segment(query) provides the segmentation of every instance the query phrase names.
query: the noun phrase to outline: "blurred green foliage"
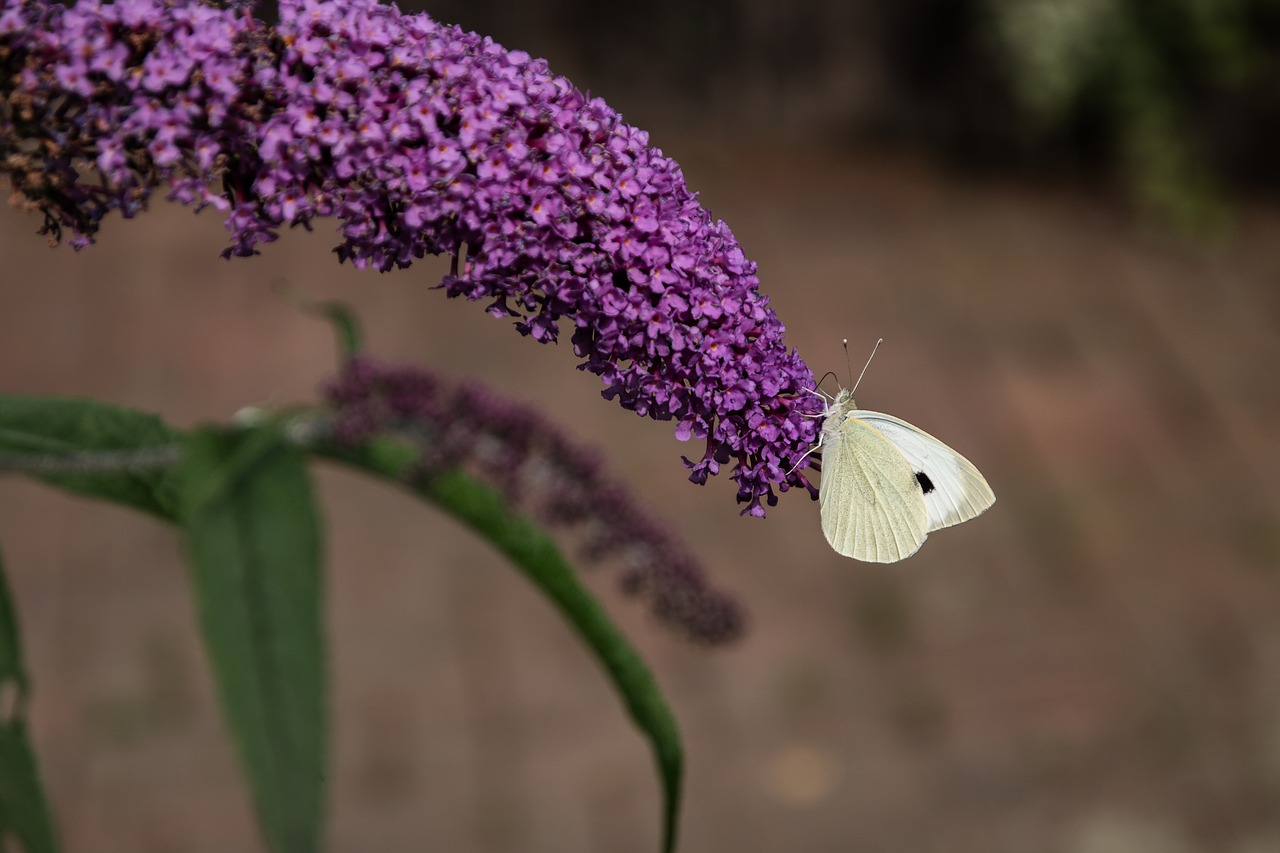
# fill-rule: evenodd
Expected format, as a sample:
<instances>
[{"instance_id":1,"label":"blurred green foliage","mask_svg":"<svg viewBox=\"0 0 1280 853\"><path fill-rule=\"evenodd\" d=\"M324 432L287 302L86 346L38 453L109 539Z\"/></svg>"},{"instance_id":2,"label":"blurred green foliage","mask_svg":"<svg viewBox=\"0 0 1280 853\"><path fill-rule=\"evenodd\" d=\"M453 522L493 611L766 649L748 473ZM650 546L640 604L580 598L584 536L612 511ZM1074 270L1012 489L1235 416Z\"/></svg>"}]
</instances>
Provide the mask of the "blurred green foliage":
<instances>
[{"instance_id":1,"label":"blurred green foliage","mask_svg":"<svg viewBox=\"0 0 1280 853\"><path fill-rule=\"evenodd\" d=\"M437 0L417 4L439 17L491 34L500 42L551 58L553 67L606 99L644 127L678 116L713 134L797 135L926 147L942 159L971 169L1018 170L1121 185L1144 210L1185 231L1211 236L1229 223L1230 197L1280 191L1280 163L1272 154L1280 144L1280 0L846 0L805 0L790 4L762 4L753 0L661 0L639 4L594 4L584 0L546 0L535 7L512 0Z\"/></svg>"},{"instance_id":2,"label":"blurred green foliage","mask_svg":"<svg viewBox=\"0 0 1280 853\"><path fill-rule=\"evenodd\" d=\"M1194 231L1218 230L1226 223L1222 189L1234 164L1228 162L1234 152L1251 149L1253 124L1280 111L1277 84L1280 73L1280 4L1273 0L986 0L1011 90L1032 138L1079 134L1081 127L1092 123L1104 134L1106 146L1136 199L1180 227Z\"/></svg>"}]
</instances>

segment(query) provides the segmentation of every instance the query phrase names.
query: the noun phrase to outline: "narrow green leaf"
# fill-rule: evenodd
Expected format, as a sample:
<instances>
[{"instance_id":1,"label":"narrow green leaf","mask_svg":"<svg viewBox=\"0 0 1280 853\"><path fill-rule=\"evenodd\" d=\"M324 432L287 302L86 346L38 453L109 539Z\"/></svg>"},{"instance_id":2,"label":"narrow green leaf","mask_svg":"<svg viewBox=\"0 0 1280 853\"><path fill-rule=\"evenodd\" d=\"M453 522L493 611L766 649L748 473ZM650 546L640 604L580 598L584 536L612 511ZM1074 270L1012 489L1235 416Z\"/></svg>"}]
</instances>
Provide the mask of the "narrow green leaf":
<instances>
[{"instance_id":1,"label":"narrow green leaf","mask_svg":"<svg viewBox=\"0 0 1280 853\"><path fill-rule=\"evenodd\" d=\"M633 722L650 742L663 790L664 806L662 851L669 853L675 849L682 787L683 753L676 721L646 664L589 591L581 585L553 539L539 526L512 511L499 491L460 472L451 471L414 484L415 491L470 526L506 555L547 596L594 653L616 688ZM410 445L390 440L376 440L356 449L318 448L318 453L401 483L408 482L419 455Z\"/></svg>"},{"instance_id":2,"label":"narrow green leaf","mask_svg":"<svg viewBox=\"0 0 1280 853\"><path fill-rule=\"evenodd\" d=\"M323 646L320 531L305 459L272 425L244 431L199 430L191 434L180 473L186 538L202 632L226 716L246 767L259 818L272 848L279 853L308 853L319 848L324 809L326 741L326 675Z\"/></svg>"},{"instance_id":3,"label":"narrow green leaf","mask_svg":"<svg viewBox=\"0 0 1280 853\"><path fill-rule=\"evenodd\" d=\"M23 667L16 613L9 591L2 557L0 557L0 696L3 696L4 684L11 681L23 694L27 689L27 676ZM0 703L0 712L4 706Z\"/></svg>"},{"instance_id":4,"label":"narrow green leaf","mask_svg":"<svg viewBox=\"0 0 1280 853\"><path fill-rule=\"evenodd\" d=\"M608 673L625 704L632 721L649 738L664 791L663 852L675 850L682 785L683 755L677 723L648 667L594 597L583 587L549 535L536 525L512 512L498 491L463 474L454 471L435 478L425 490L433 500L480 533L508 556L535 585L548 597L590 647Z\"/></svg>"},{"instance_id":5,"label":"narrow green leaf","mask_svg":"<svg viewBox=\"0 0 1280 853\"><path fill-rule=\"evenodd\" d=\"M164 462L164 450L180 440L181 434L152 415L91 400L65 398L0 395L0 454L13 458L28 456L65 456L83 452L128 451L150 448L158 449L158 459ZM75 492L124 504L167 519L176 517L177 495L172 472L164 467L139 463L126 470L87 470L73 473L29 471L33 476Z\"/></svg>"},{"instance_id":6,"label":"narrow green leaf","mask_svg":"<svg viewBox=\"0 0 1280 853\"><path fill-rule=\"evenodd\" d=\"M337 339L341 360L344 362L358 355L363 347L359 325L349 307L343 303L336 301L327 301L319 304L318 309L332 323Z\"/></svg>"},{"instance_id":7,"label":"narrow green leaf","mask_svg":"<svg viewBox=\"0 0 1280 853\"><path fill-rule=\"evenodd\" d=\"M289 286L282 290L284 296L303 311L322 316L330 321L337 338L341 364L360 354L362 348L362 338L359 324L348 305L338 300L314 300L304 293Z\"/></svg>"},{"instance_id":8,"label":"narrow green leaf","mask_svg":"<svg viewBox=\"0 0 1280 853\"><path fill-rule=\"evenodd\" d=\"M0 719L0 849L5 849L4 838L10 834L18 840L26 853L54 853L58 847L52 819L39 778L35 759L22 717L28 688L26 673L22 661L16 615L8 589L2 560L0 560L0 711L5 717Z\"/></svg>"},{"instance_id":9,"label":"narrow green leaf","mask_svg":"<svg viewBox=\"0 0 1280 853\"><path fill-rule=\"evenodd\" d=\"M24 724L20 719L0 725L0 825L18 839L26 853L53 853L59 849L53 823L43 791L40 785L35 759Z\"/></svg>"}]
</instances>

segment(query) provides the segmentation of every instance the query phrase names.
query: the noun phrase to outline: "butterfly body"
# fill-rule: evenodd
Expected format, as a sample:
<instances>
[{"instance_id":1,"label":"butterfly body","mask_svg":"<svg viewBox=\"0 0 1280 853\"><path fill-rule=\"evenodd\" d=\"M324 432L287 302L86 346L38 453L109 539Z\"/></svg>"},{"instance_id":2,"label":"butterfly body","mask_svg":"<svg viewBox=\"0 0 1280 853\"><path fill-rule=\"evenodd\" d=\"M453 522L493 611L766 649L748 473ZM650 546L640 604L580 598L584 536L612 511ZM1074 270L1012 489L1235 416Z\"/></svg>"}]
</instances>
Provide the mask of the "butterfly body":
<instances>
[{"instance_id":1,"label":"butterfly body","mask_svg":"<svg viewBox=\"0 0 1280 853\"><path fill-rule=\"evenodd\" d=\"M870 562L897 562L915 553L932 531L971 520L991 506L996 499L985 479L968 460L923 430L890 415L856 408L851 389L842 389L828 407L820 442L823 454L820 496L822 528L830 546L843 555Z\"/></svg>"}]
</instances>

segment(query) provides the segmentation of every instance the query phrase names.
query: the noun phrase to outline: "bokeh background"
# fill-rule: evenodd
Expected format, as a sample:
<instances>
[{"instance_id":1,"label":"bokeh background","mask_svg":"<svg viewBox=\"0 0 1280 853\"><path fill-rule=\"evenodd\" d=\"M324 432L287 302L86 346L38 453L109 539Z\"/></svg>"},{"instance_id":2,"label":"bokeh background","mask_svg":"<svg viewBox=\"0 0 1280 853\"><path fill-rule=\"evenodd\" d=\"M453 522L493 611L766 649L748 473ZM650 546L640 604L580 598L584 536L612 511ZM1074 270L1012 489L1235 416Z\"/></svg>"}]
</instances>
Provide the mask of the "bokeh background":
<instances>
[{"instance_id":1,"label":"bokeh background","mask_svg":"<svg viewBox=\"0 0 1280 853\"><path fill-rule=\"evenodd\" d=\"M336 366L331 330L278 296L278 283L354 305L374 352L489 386L537 407L606 452L610 465L751 609L751 633L734 647L711 651L683 644L621 595L607 566L587 578L653 665L682 725L688 753L684 851L981 851L985 853L1264 853L1280 846L1280 160L1280 6L1269 0L909 0L894 2L693 0L630 4L440 0L431 11L537 55L619 109L680 163L704 204L733 227L807 363L844 375L843 337L857 360L884 337L858 400L918 423L968 455L986 474L999 500L979 521L935 535L918 555L894 568L854 563L827 549L813 503L793 492L764 521L738 518L730 481L689 485L670 425L640 419L603 400L566 347L540 347L479 309L431 290L446 266L434 260L382 277L335 264L332 233L290 234L255 259L221 262L222 223L163 203L135 222L111 221L91 250L48 249L29 216L0 212L0 390L83 395L158 412L179 426L226 417L249 403L307 401ZM331 850L635 852L657 849L659 801L650 757L594 663L548 605L481 540L396 491L322 465L334 687ZM261 849L237 763L212 697L175 534L152 520L9 477L0 483L0 534L37 688L31 722L68 851L218 853Z\"/></svg>"}]
</instances>

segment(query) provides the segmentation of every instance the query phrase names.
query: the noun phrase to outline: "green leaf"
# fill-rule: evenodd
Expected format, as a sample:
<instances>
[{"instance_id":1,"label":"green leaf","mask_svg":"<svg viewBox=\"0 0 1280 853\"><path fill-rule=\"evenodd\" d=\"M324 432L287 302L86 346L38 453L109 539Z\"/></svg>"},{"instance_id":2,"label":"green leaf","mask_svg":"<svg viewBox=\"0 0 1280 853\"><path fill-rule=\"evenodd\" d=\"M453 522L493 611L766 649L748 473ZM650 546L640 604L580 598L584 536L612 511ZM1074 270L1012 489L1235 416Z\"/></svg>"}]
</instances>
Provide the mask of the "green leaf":
<instances>
[{"instance_id":1,"label":"green leaf","mask_svg":"<svg viewBox=\"0 0 1280 853\"><path fill-rule=\"evenodd\" d=\"M485 537L513 561L532 582L541 589L594 652L616 687L633 722L649 738L664 791L663 852L669 853L675 849L682 785L683 753L676 721L646 664L590 592L583 587L549 535L535 524L511 512L500 492L456 471L434 478L426 490L435 501Z\"/></svg>"},{"instance_id":2,"label":"green leaf","mask_svg":"<svg viewBox=\"0 0 1280 853\"><path fill-rule=\"evenodd\" d=\"M4 838L10 834L18 839L26 853L52 853L58 849L52 818L40 783L35 760L22 717L28 686L22 659L15 613L9 593L3 565L0 560L0 713L12 714L12 719L0 719L0 849L5 849Z\"/></svg>"},{"instance_id":3,"label":"green leaf","mask_svg":"<svg viewBox=\"0 0 1280 853\"><path fill-rule=\"evenodd\" d=\"M319 304L316 309L331 322L336 335L342 362L345 362L360 354L362 347L360 327L349 307L343 303L335 301L327 301Z\"/></svg>"},{"instance_id":4,"label":"green leaf","mask_svg":"<svg viewBox=\"0 0 1280 853\"><path fill-rule=\"evenodd\" d=\"M225 713L247 769L258 815L272 849L281 853L305 853L319 848L324 809L326 742L326 678L322 628L321 549L319 525L303 454L288 444L274 425L241 431L197 430L187 441L181 480L187 550L192 567L200 624Z\"/></svg>"},{"instance_id":5,"label":"green leaf","mask_svg":"<svg viewBox=\"0 0 1280 853\"><path fill-rule=\"evenodd\" d=\"M321 316L330 321L337 338L341 364L360 354L363 348L360 326L349 306L341 301L331 300L314 300L302 292L292 288L285 288L282 293L295 305L304 311Z\"/></svg>"},{"instance_id":6,"label":"green leaf","mask_svg":"<svg viewBox=\"0 0 1280 853\"><path fill-rule=\"evenodd\" d=\"M136 451L143 448L171 448L182 435L152 415L95 401L71 398L0 395L0 453L10 458L61 456L108 451ZM28 470L33 476L75 492L124 504L166 519L174 519L177 508L177 494L172 472L165 467L137 464L128 470L88 470L70 473L43 471L37 467Z\"/></svg>"},{"instance_id":7,"label":"green leaf","mask_svg":"<svg viewBox=\"0 0 1280 853\"><path fill-rule=\"evenodd\" d=\"M470 526L506 555L553 603L599 660L625 705L630 718L650 742L663 790L664 805L662 850L667 853L675 849L682 787L683 755L677 724L656 682L644 662L591 593L581 585L552 538L542 528L511 510L499 491L458 471L445 472L424 481L412 476L419 457L416 449L407 443L381 439L353 449L317 448L318 453L401 483L411 482L415 491Z\"/></svg>"},{"instance_id":8,"label":"green leaf","mask_svg":"<svg viewBox=\"0 0 1280 853\"><path fill-rule=\"evenodd\" d=\"M11 681L23 694L28 689L27 676L23 667L16 613L9 591L2 558L0 558L0 698L3 694L5 682ZM4 705L0 702L0 711Z\"/></svg>"},{"instance_id":9,"label":"green leaf","mask_svg":"<svg viewBox=\"0 0 1280 853\"><path fill-rule=\"evenodd\" d=\"M17 838L27 853L52 853L59 849L49 809L39 781L35 759L24 724L19 719L0 726L0 826Z\"/></svg>"}]
</instances>

